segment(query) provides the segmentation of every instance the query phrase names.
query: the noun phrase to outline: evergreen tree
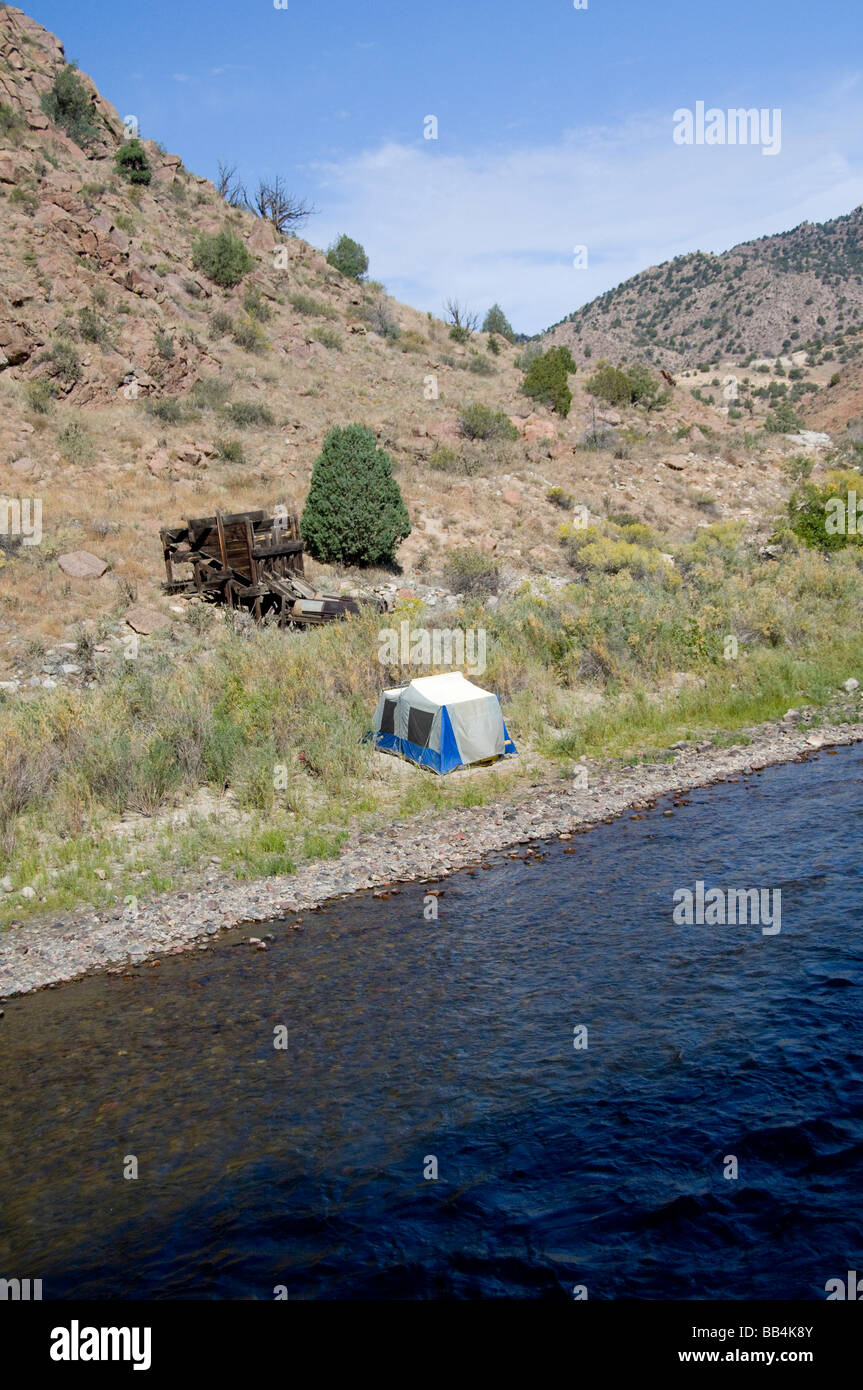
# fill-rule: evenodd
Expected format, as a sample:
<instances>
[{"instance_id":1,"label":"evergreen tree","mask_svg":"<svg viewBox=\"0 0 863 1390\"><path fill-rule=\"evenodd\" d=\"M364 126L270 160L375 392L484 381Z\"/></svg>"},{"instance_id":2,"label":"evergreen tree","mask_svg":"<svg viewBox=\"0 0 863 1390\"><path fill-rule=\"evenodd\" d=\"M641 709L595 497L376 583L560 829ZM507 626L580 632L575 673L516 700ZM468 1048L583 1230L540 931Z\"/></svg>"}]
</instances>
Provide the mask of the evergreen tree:
<instances>
[{"instance_id":1,"label":"evergreen tree","mask_svg":"<svg viewBox=\"0 0 863 1390\"><path fill-rule=\"evenodd\" d=\"M567 347L555 347L536 357L530 363L522 387L525 394L549 406L564 417L568 415L572 399L572 395L568 385L568 375L575 372L577 368Z\"/></svg>"},{"instance_id":2,"label":"evergreen tree","mask_svg":"<svg viewBox=\"0 0 863 1390\"><path fill-rule=\"evenodd\" d=\"M483 322L482 332L496 334L511 342L514 338L514 331L502 309L496 302L488 311Z\"/></svg>"},{"instance_id":3,"label":"evergreen tree","mask_svg":"<svg viewBox=\"0 0 863 1390\"><path fill-rule=\"evenodd\" d=\"M373 566L391 563L398 545L411 532L411 524L398 484L392 475L392 458L378 446L374 433L364 426L353 424L346 427L333 427L328 433L313 468L311 483L301 521L301 531L310 555L322 561Z\"/></svg>"},{"instance_id":4,"label":"evergreen tree","mask_svg":"<svg viewBox=\"0 0 863 1390\"><path fill-rule=\"evenodd\" d=\"M368 271L369 264L368 257L362 245L344 234L328 248L327 261L345 276L360 281Z\"/></svg>"}]
</instances>

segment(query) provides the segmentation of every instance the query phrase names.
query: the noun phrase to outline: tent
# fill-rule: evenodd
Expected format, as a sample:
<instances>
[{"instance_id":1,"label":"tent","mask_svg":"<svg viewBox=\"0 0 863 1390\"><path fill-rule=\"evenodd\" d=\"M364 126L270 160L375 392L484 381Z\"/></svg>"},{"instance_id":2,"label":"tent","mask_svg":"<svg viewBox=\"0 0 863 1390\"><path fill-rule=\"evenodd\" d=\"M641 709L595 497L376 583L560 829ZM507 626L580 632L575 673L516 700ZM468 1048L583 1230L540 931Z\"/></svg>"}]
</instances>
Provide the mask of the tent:
<instances>
[{"instance_id":1,"label":"tent","mask_svg":"<svg viewBox=\"0 0 863 1390\"><path fill-rule=\"evenodd\" d=\"M414 679L408 685L382 691L375 714L372 737L376 747L399 754L420 765L441 774L472 764L517 753L506 728L498 697L474 685L458 672Z\"/></svg>"}]
</instances>

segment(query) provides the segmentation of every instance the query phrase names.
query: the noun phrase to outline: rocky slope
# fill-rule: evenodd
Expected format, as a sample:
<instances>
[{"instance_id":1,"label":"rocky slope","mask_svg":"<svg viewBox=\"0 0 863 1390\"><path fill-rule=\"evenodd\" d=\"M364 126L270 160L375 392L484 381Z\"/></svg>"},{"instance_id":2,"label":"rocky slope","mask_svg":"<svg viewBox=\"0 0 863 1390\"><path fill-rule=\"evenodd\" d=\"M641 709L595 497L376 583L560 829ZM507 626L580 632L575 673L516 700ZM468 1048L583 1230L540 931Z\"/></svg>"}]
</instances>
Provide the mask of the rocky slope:
<instances>
[{"instance_id":1,"label":"rocky slope","mask_svg":"<svg viewBox=\"0 0 863 1390\"><path fill-rule=\"evenodd\" d=\"M730 359L779 355L803 349L816 360L829 350L853 349L863 318L863 206L846 215L818 225L805 222L792 230L739 245L720 255L695 252L650 268L604 294L547 331L548 341L568 344L579 361L587 353L615 361L643 357L671 370Z\"/></svg>"}]
</instances>

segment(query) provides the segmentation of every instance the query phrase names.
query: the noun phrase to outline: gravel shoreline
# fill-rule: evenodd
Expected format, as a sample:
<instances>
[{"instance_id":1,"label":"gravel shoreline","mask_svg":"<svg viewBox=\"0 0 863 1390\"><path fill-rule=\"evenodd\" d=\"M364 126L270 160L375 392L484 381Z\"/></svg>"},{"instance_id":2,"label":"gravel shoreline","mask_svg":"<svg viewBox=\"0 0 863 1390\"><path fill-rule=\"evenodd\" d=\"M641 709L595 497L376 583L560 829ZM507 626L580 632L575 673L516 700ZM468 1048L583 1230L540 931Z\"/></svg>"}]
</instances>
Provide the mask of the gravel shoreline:
<instances>
[{"instance_id":1,"label":"gravel shoreline","mask_svg":"<svg viewBox=\"0 0 863 1390\"><path fill-rule=\"evenodd\" d=\"M573 780L548 781L519 791L512 799L481 807L428 814L367 834L353 834L335 860L305 865L293 875L243 884L222 871L208 876L205 887L191 892L173 892L148 900L131 915L121 908L82 914L57 926L37 921L11 928L0 942L0 997L8 998L66 982L97 969L121 969L157 956L206 948L207 940L240 925L293 917L333 899L394 883L441 878L500 850L594 826L664 796L743 775L770 765L794 760L829 745L845 745L863 740L863 723L828 724L815 731L778 722L747 731L750 743L718 749L710 743L674 748L673 762L624 768L586 764L588 788L579 788Z\"/></svg>"}]
</instances>

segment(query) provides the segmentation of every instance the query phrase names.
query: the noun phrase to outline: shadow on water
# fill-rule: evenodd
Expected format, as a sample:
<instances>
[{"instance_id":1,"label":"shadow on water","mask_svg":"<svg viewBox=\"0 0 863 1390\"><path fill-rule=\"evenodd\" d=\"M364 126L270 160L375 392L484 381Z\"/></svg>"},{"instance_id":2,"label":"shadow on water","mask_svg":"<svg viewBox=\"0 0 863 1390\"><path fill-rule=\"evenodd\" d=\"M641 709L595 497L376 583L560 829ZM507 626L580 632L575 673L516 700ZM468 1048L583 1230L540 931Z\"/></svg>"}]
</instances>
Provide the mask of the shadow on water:
<instances>
[{"instance_id":1,"label":"shadow on water","mask_svg":"<svg viewBox=\"0 0 863 1390\"><path fill-rule=\"evenodd\" d=\"M386 901L365 894L307 916L300 932L276 922L268 952L255 952L234 932L207 950L9 1002L3 1022L3 1123L0 1132L0 1273L44 1279L45 1297L269 1298L283 1284L294 1298L571 1297L573 1284L586 1284L591 1298L823 1298L825 1280L861 1264L863 1241L857 1210L863 1172L861 870L863 758L852 748L690 794L669 819L670 804L549 846L535 859L505 859L440 882L439 921L423 917L425 885L404 886ZM782 931L765 937L758 926L675 926L673 892L700 879L715 886L782 888ZM587 1050L572 1046L579 1025L588 1029ZM740 1165L736 1181L723 1177L729 1155ZM288 1028L287 1051L273 1047L279 1027ZM138 1179L122 1176L130 1155L138 1160ZM433 1156L439 1179L423 1177Z\"/></svg>"}]
</instances>

